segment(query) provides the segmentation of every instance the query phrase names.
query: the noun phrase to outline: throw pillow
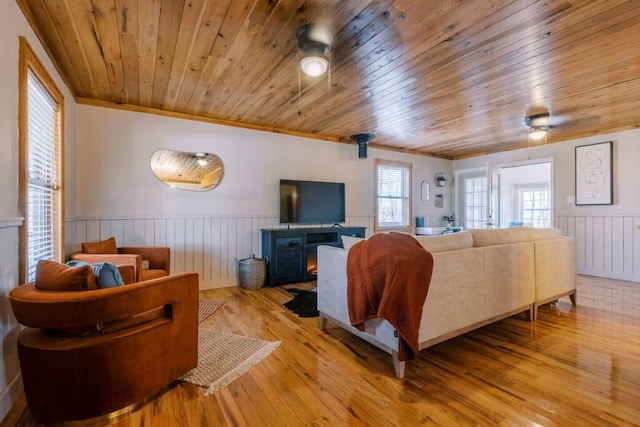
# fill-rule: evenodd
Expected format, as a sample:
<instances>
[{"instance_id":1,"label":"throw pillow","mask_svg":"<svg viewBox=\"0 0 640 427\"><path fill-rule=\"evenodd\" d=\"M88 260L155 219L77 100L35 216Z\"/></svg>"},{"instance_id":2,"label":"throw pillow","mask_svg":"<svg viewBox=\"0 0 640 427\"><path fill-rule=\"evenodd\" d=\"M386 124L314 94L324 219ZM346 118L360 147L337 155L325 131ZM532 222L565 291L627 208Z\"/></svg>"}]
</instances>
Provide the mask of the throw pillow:
<instances>
[{"instance_id":1,"label":"throw pillow","mask_svg":"<svg viewBox=\"0 0 640 427\"><path fill-rule=\"evenodd\" d=\"M94 274L97 287L101 289L125 285L124 281L118 269L115 264L108 262L93 263L91 264L81 261L69 261L66 265L73 266L88 266L92 268Z\"/></svg>"},{"instance_id":2,"label":"throw pillow","mask_svg":"<svg viewBox=\"0 0 640 427\"><path fill-rule=\"evenodd\" d=\"M53 291L72 291L96 289L95 277L92 269L87 266L73 267L53 261L47 260L39 260L36 269L36 274L35 287L40 290Z\"/></svg>"},{"instance_id":3,"label":"throw pillow","mask_svg":"<svg viewBox=\"0 0 640 427\"><path fill-rule=\"evenodd\" d=\"M341 237L344 249L348 251L353 245L365 239L362 238L343 235Z\"/></svg>"},{"instance_id":4,"label":"throw pillow","mask_svg":"<svg viewBox=\"0 0 640 427\"><path fill-rule=\"evenodd\" d=\"M88 242L82 243L82 252L88 254L117 254L117 249L115 239L113 236L105 240L97 242Z\"/></svg>"}]
</instances>

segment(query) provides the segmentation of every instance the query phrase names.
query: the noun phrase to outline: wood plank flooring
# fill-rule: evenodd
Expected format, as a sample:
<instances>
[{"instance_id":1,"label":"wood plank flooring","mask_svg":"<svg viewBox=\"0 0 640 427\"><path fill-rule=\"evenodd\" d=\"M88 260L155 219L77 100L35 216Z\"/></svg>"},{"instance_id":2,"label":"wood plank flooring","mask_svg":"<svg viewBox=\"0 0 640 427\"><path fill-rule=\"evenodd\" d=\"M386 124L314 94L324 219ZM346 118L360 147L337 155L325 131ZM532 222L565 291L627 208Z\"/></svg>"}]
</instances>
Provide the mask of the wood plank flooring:
<instances>
[{"instance_id":1,"label":"wood plank flooring","mask_svg":"<svg viewBox=\"0 0 640 427\"><path fill-rule=\"evenodd\" d=\"M111 426L379 426L465 425L622 426L640 425L640 318L586 306L574 307L564 301L541 308L536 323L512 317L421 351L417 360L407 363L405 380L396 380L390 356L329 323L327 333L319 332L316 318L300 318L280 306L291 298L283 287L254 290L231 288L203 291L202 298L223 298L228 302L204 323L206 327L269 340L281 340L282 344L272 354L230 385L211 396L204 397L202 389L188 383L178 383L141 409L112 421ZM21 398L14 406L2 426L37 426Z\"/></svg>"}]
</instances>

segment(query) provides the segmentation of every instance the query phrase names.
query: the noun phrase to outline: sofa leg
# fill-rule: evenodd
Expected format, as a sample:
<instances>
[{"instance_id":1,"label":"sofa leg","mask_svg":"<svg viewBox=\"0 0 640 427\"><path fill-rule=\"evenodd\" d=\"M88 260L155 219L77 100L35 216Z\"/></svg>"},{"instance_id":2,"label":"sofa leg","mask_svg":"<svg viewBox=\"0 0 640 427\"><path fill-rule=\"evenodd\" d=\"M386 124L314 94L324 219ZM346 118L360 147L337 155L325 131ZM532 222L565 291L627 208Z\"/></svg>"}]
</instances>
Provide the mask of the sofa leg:
<instances>
[{"instance_id":1,"label":"sofa leg","mask_svg":"<svg viewBox=\"0 0 640 427\"><path fill-rule=\"evenodd\" d=\"M322 332L323 331L326 329L327 319L324 315L323 313L319 313L319 328Z\"/></svg>"},{"instance_id":2,"label":"sofa leg","mask_svg":"<svg viewBox=\"0 0 640 427\"><path fill-rule=\"evenodd\" d=\"M569 295L572 305L576 306L576 292L574 291L573 293Z\"/></svg>"},{"instance_id":3,"label":"sofa leg","mask_svg":"<svg viewBox=\"0 0 640 427\"><path fill-rule=\"evenodd\" d=\"M406 362L404 361L400 361L398 357L398 352L396 351L392 351L392 356L395 374L397 378L402 379L404 376Z\"/></svg>"},{"instance_id":4,"label":"sofa leg","mask_svg":"<svg viewBox=\"0 0 640 427\"><path fill-rule=\"evenodd\" d=\"M536 320L537 316L538 305L534 303L535 304L531 304L529 309L528 316L530 322L534 322Z\"/></svg>"}]
</instances>

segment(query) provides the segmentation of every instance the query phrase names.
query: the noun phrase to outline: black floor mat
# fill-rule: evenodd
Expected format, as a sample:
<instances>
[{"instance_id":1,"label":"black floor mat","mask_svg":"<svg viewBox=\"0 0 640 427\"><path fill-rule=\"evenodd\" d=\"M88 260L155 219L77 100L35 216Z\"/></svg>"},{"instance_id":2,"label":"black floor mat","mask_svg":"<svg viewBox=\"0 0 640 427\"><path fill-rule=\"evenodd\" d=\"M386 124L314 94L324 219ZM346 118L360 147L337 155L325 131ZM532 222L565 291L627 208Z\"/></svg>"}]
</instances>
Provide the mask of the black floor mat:
<instances>
[{"instance_id":1,"label":"black floor mat","mask_svg":"<svg viewBox=\"0 0 640 427\"><path fill-rule=\"evenodd\" d=\"M295 313L300 317L318 317L319 315L317 308L317 292L293 288L287 290L294 298L282 305L286 308Z\"/></svg>"}]
</instances>

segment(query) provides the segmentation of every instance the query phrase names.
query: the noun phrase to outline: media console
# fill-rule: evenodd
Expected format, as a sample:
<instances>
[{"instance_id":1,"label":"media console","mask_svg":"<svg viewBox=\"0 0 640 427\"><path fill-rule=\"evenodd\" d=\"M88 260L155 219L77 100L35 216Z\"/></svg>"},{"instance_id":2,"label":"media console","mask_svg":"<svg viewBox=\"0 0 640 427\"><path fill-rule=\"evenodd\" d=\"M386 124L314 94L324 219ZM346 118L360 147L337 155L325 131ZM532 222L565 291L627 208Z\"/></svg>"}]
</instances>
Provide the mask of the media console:
<instances>
[{"instance_id":1,"label":"media console","mask_svg":"<svg viewBox=\"0 0 640 427\"><path fill-rule=\"evenodd\" d=\"M318 245L342 246L342 236L365 237L365 227L332 227L324 228L262 229L262 256L267 258L267 284L271 286L296 282L304 282L317 279L317 249Z\"/></svg>"}]
</instances>

